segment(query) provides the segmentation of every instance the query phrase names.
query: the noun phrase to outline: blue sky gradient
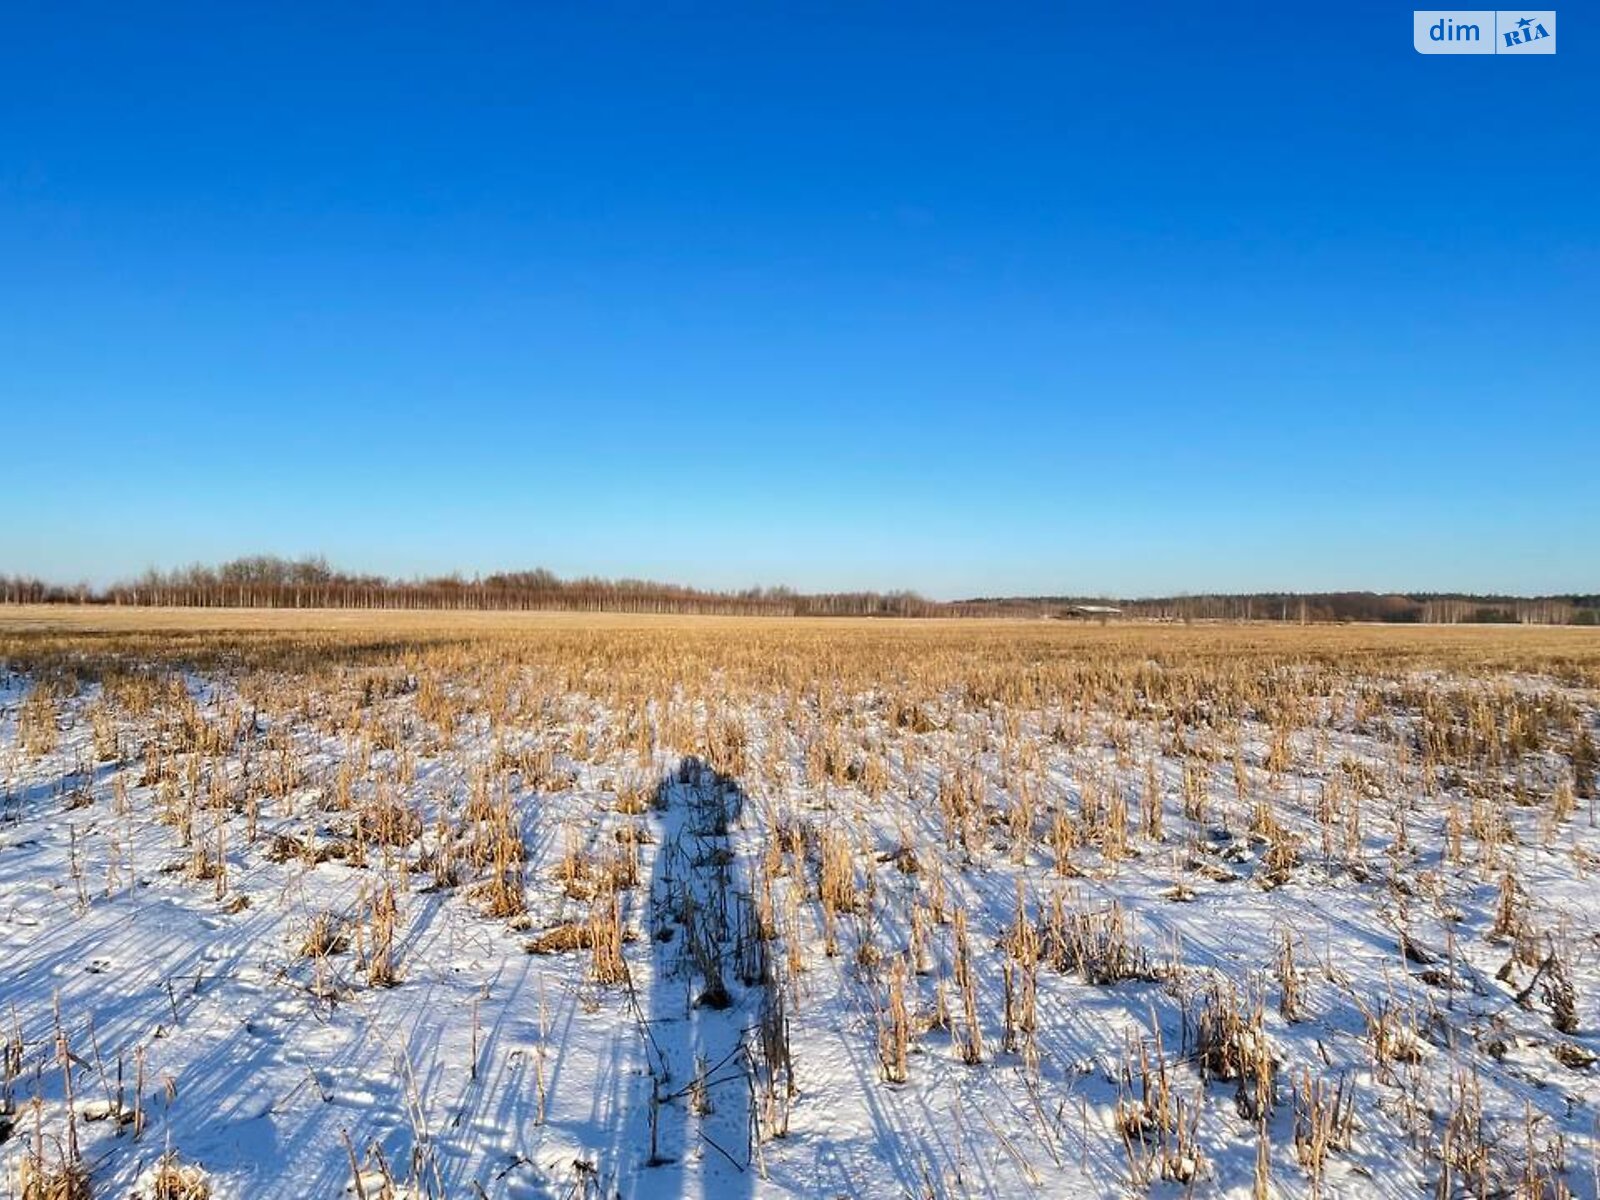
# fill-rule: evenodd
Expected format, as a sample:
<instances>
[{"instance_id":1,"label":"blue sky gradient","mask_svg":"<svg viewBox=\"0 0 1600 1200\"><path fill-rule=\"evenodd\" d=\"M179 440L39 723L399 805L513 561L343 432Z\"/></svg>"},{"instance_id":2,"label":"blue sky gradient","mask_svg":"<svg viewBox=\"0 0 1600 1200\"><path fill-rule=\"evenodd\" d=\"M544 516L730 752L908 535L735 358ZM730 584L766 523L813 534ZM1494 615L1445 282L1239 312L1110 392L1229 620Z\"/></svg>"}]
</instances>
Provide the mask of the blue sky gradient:
<instances>
[{"instance_id":1,"label":"blue sky gradient","mask_svg":"<svg viewBox=\"0 0 1600 1200\"><path fill-rule=\"evenodd\" d=\"M315 6L11 5L0 45L0 441L8 484L0 569L101 582L154 566L272 551L393 574L545 566L560 573L650 576L711 586L914 587L934 596L1340 588L1547 591L1599 588L1600 79L1589 12L1563 9L1556 57L1417 56L1409 11L1384 5L1171 6L391 5L326 12Z\"/></svg>"}]
</instances>

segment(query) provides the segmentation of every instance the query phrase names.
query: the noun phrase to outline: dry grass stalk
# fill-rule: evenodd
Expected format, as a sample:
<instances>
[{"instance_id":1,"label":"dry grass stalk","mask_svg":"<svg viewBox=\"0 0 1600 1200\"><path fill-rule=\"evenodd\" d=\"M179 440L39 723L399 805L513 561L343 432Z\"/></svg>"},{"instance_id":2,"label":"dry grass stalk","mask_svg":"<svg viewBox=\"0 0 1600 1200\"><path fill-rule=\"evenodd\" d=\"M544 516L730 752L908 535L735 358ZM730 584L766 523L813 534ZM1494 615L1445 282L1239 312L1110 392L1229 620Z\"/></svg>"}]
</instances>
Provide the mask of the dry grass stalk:
<instances>
[{"instance_id":1,"label":"dry grass stalk","mask_svg":"<svg viewBox=\"0 0 1600 1200\"><path fill-rule=\"evenodd\" d=\"M197 1165L183 1163L175 1152L169 1150L158 1162L144 1185L141 1195L146 1200L210 1200L211 1188L205 1172Z\"/></svg>"}]
</instances>

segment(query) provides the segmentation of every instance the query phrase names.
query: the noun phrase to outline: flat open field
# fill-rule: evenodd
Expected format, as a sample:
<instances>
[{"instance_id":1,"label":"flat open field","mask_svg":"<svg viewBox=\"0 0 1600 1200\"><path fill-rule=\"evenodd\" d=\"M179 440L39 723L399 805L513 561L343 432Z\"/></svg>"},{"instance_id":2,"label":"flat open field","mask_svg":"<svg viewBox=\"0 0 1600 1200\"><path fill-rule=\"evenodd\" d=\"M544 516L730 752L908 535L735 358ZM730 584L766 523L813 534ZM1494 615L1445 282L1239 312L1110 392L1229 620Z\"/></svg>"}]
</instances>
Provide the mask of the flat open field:
<instances>
[{"instance_id":1,"label":"flat open field","mask_svg":"<svg viewBox=\"0 0 1600 1200\"><path fill-rule=\"evenodd\" d=\"M0 1154L10 1195L44 1197L1041 1196L1597 1196L1600 1123L1600 631L1561 628L1169 626L487 614L0 608Z\"/></svg>"}]
</instances>

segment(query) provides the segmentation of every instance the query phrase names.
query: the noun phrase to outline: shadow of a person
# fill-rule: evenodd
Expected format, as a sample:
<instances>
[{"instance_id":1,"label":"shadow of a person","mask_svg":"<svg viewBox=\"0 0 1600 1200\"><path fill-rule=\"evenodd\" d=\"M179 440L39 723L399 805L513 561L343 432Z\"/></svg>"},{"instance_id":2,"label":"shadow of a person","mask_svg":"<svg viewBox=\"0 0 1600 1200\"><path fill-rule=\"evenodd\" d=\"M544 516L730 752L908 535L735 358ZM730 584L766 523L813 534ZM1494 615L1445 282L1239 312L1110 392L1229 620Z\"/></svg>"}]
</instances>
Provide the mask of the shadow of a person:
<instances>
[{"instance_id":1,"label":"shadow of a person","mask_svg":"<svg viewBox=\"0 0 1600 1200\"><path fill-rule=\"evenodd\" d=\"M659 1177L640 1182L640 1192L686 1194L697 1174L703 1196L736 1197L752 1190L755 1175L748 1037L757 1021L768 977L765 942L758 936L749 882L730 835L745 810L746 796L738 782L691 756L658 783L653 800L653 831L657 840L645 922L653 944L653 973L648 996L641 996L650 1079L650 1144L645 1156L646 1175L677 1173L676 1186Z\"/></svg>"}]
</instances>

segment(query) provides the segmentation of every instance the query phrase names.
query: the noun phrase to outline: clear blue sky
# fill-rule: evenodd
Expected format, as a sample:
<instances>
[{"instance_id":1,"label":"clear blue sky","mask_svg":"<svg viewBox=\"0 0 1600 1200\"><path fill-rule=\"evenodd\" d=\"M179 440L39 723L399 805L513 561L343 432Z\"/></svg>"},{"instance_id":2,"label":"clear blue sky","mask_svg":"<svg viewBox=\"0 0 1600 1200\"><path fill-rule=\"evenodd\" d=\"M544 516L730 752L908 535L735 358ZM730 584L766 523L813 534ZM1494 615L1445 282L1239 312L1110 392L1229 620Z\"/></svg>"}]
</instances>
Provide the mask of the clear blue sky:
<instances>
[{"instance_id":1,"label":"clear blue sky","mask_svg":"<svg viewBox=\"0 0 1600 1200\"><path fill-rule=\"evenodd\" d=\"M914 587L933 595L1285 588L1591 590L1600 587L1600 148L1600 31L1587 8L1563 8L1555 58L1417 56L1408 9L1384 5L838 6L658 3L350 6L9 4L0 46L0 570L103 581L154 566L272 551L398 574L544 565L562 574L646 575L713 586Z\"/></svg>"}]
</instances>

